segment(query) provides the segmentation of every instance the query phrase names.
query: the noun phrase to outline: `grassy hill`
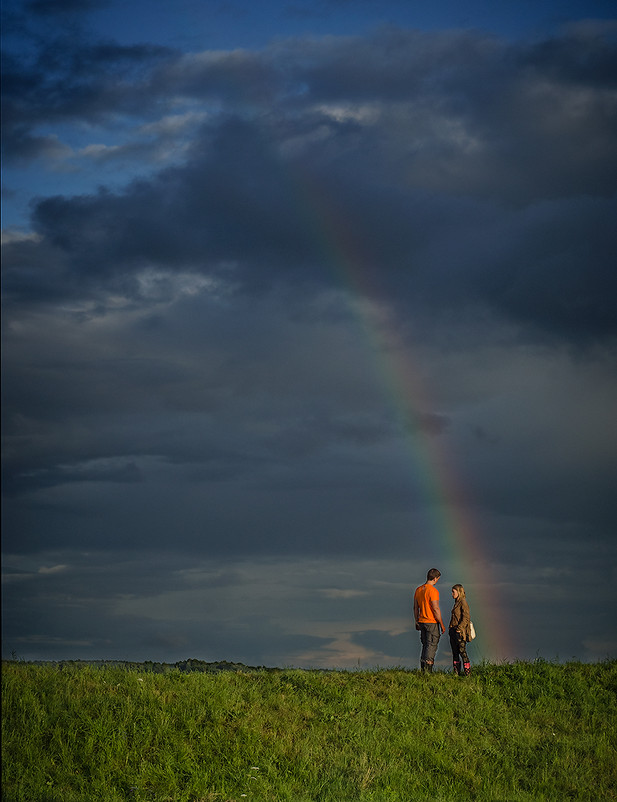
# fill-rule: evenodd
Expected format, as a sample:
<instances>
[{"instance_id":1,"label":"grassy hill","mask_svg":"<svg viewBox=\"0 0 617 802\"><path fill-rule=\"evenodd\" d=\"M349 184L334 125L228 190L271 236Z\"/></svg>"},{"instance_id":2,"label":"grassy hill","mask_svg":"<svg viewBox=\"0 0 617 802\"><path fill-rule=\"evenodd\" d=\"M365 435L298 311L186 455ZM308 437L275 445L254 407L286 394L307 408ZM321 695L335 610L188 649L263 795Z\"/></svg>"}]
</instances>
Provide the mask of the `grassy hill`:
<instances>
[{"instance_id":1,"label":"grassy hill","mask_svg":"<svg viewBox=\"0 0 617 802\"><path fill-rule=\"evenodd\" d=\"M594 664L537 662L478 666L467 679L440 672L428 676L399 668L357 672L252 669L217 663L228 670L209 671L195 668L202 661L186 661L180 666L154 670L162 664L118 665L2 663L3 739L3 799L7 802L120 802L280 802L410 802L414 800L470 800L538 802L542 800L617 800L617 660Z\"/></svg>"}]
</instances>

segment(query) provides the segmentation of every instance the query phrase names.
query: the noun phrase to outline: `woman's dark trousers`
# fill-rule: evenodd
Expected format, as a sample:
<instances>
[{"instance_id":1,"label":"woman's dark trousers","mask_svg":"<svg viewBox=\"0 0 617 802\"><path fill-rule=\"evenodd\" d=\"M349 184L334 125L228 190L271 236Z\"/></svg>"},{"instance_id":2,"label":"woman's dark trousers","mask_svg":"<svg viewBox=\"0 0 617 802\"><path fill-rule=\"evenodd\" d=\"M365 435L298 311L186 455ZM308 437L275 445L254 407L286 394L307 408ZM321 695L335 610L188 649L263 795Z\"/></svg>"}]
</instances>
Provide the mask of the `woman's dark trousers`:
<instances>
[{"instance_id":1,"label":"woman's dark trousers","mask_svg":"<svg viewBox=\"0 0 617 802\"><path fill-rule=\"evenodd\" d=\"M469 676L470 672L470 662L466 650L466 642L463 637L459 634L455 628L449 628L449 636L453 659L453 666L456 674L460 675L464 672L465 676Z\"/></svg>"}]
</instances>

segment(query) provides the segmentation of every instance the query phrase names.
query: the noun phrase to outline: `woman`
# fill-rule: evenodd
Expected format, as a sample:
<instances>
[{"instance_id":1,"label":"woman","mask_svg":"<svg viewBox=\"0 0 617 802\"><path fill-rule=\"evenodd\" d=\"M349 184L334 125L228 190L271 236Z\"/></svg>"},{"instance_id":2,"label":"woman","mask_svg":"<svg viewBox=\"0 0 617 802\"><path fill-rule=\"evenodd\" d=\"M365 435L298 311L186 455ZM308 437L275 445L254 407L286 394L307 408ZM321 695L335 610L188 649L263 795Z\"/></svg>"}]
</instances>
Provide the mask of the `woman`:
<instances>
[{"instance_id":1,"label":"woman","mask_svg":"<svg viewBox=\"0 0 617 802\"><path fill-rule=\"evenodd\" d=\"M454 671L458 675L470 676L470 664L466 649L466 643L470 638L470 616L469 607L465 597L465 589L461 584L457 584L452 587L452 595L454 602L449 627L449 637L452 650Z\"/></svg>"}]
</instances>

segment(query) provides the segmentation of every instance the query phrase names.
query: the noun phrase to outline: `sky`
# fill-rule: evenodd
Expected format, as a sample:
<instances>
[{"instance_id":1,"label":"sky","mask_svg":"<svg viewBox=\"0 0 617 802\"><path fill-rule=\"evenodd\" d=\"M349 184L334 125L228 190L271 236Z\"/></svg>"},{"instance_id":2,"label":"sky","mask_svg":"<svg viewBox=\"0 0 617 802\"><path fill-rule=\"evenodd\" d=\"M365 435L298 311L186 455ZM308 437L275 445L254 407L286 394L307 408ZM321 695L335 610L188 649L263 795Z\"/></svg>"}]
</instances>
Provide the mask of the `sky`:
<instances>
[{"instance_id":1,"label":"sky","mask_svg":"<svg viewBox=\"0 0 617 802\"><path fill-rule=\"evenodd\" d=\"M23 659L226 660L258 666L354 669L419 666L420 645L411 614L413 592L437 566L442 613L448 625L453 583L464 584L478 638L468 647L472 661L559 660L597 661L617 657L615 618L617 433L616 195L617 183L617 20L613 1L419 2L412 0L201 0L5 0L3 4L2 475L3 656ZM437 666L451 663L447 637L440 642Z\"/></svg>"}]
</instances>

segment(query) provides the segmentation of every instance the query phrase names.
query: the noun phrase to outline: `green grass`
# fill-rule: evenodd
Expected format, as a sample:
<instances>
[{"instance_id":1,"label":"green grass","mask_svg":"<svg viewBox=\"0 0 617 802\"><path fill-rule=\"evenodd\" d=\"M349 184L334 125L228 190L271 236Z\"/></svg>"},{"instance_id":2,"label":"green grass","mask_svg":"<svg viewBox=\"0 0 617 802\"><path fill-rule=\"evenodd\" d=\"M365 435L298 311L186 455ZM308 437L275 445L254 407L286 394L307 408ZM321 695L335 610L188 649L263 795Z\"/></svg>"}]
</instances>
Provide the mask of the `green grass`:
<instances>
[{"instance_id":1,"label":"green grass","mask_svg":"<svg viewBox=\"0 0 617 802\"><path fill-rule=\"evenodd\" d=\"M3 663L3 799L7 802L120 802L243 802L377 802L423 800L475 800L537 802L544 800L617 800L617 662L559 664L538 662L475 666L469 679L438 672L430 677L400 669L354 672L268 671L226 672L214 674L171 672L163 674L114 667L44 666L11 662Z\"/></svg>"}]
</instances>

